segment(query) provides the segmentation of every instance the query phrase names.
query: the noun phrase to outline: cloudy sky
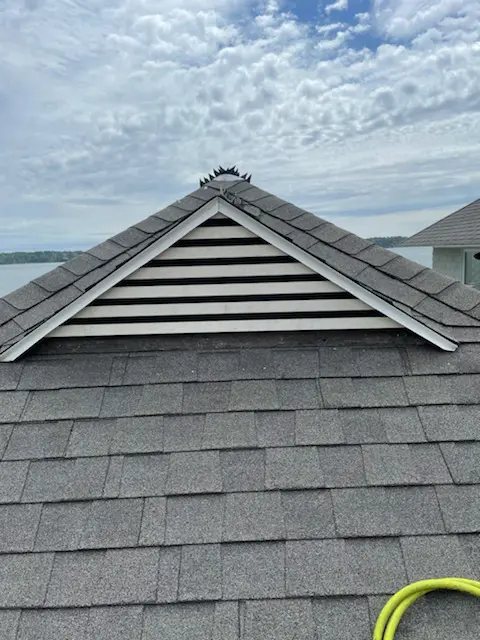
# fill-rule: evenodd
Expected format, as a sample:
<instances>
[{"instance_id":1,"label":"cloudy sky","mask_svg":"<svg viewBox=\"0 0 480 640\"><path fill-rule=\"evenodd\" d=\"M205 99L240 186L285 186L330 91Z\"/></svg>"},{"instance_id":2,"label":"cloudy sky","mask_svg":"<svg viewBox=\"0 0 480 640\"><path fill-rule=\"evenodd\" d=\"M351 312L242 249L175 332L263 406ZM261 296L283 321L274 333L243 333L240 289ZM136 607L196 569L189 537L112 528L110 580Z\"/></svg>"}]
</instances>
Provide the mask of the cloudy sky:
<instances>
[{"instance_id":1,"label":"cloudy sky","mask_svg":"<svg viewBox=\"0 0 480 640\"><path fill-rule=\"evenodd\" d=\"M409 234L480 195L480 2L474 0L124 0L1 0L0 5L0 250L43 248L86 248L196 188L198 178L219 164L237 164L258 185L362 235Z\"/></svg>"}]
</instances>

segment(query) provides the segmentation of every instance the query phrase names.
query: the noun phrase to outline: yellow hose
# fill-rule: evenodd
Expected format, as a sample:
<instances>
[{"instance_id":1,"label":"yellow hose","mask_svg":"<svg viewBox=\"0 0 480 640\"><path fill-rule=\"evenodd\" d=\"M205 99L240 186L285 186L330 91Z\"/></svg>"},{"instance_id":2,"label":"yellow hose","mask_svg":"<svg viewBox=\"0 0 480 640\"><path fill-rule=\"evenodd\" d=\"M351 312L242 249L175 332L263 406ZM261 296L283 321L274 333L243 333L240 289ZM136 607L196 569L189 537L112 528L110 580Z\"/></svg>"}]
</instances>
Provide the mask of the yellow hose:
<instances>
[{"instance_id":1,"label":"yellow hose","mask_svg":"<svg viewBox=\"0 0 480 640\"><path fill-rule=\"evenodd\" d=\"M394 595L389 600L383 608L377 620L374 631L373 640L394 640L396 630L405 611L418 599L425 594L435 590L451 590L458 591L470 594L474 596L480 597L480 582L474 580L462 578L444 578L438 579L425 580L413 583L403 588Z\"/></svg>"}]
</instances>

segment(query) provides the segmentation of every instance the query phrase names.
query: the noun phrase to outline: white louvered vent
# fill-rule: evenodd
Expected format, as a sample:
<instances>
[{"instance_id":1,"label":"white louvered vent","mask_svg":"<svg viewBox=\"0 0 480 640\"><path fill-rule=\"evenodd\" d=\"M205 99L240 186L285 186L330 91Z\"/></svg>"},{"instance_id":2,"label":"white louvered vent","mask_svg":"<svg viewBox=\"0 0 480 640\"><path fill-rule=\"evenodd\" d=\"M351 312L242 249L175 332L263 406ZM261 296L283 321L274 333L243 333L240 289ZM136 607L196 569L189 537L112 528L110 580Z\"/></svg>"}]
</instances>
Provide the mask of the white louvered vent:
<instances>
[{"instance_id":1,"label":"white louvered vent","mask_svg":"<svg viewBox=\"0 0 480 640\"><path fill-rule=\"evenodd\" d=\"M67 337L267 331L354 329L382 329L398 327L396 323L227 217L217 215L202 224L156 258L113 287L53 332L51 337Z\"/></svg>"}]
</instances>

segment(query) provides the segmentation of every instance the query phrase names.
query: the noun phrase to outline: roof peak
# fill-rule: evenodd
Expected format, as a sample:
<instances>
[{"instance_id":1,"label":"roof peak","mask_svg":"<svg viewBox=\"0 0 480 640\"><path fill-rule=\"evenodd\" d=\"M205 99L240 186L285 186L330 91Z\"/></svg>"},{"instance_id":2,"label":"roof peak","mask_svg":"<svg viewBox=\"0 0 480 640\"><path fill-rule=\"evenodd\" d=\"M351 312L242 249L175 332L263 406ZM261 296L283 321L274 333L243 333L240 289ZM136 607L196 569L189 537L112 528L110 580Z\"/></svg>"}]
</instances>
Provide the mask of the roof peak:
<instances>
[{"instance_id":1,"label":"roof peak","mask_svg":"<svg viewBox=\"0 0 480 640\"><path fill-rule=\"evenodd\" d=\"M234 178L238 178L242 180L251 181L252 174L248 175L248 173L241 175L236 166L228 167L226 169L219 165L219 168L213 170L213 174L209 173L207 178L200 179L200 187L204 186L210 182L221 179L222 180L226 179L230 179L230 176Z\"/></svg>"}]
</instances>

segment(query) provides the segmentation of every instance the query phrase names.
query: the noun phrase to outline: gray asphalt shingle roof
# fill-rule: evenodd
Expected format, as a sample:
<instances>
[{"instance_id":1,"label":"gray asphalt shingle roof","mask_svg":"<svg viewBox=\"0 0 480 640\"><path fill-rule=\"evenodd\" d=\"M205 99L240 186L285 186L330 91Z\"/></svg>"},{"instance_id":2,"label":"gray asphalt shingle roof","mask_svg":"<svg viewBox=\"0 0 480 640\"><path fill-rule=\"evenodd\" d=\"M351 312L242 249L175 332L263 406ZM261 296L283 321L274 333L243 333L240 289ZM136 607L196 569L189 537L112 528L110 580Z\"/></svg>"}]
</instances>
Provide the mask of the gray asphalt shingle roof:
<instances>
[{"instance_id":1,"label":"gray asphalt shingle roof","mask_svg":"<svg viewBox=\"0 0 480 640\"><path fill-rule=\"evenodd\" d=\"M23 338L31 331L106 277L214 197L220 196L320 260L439 333L455 341L473 341L480 335L480 292L460 284L450 278L375 245L244 181L234 182L212 182L117 235L60 266L0 300L0 354Z\"/></svg>"},{"instance_id":2,"label":"gray asphalt shingle roof","mask_svg":"<svg viewBox=\"0 0 480 640\"><path fill-rule=\"evenodd\" d=\"M476 247L480 246L480 199L478 199L447 216L417 233L404 242L403 246L421 246L444 247Z\"/></svg>"},{"instance_id":3,"label":"gray asphalt shingle roof","mask_svg":"<svg viewBox=\"0 0 480 640\"><path fill-rule=\"evenodd\" d=\"M243 202L236 204L270 225L287 224L289 236L327 260L372 287L378 274L377 291L411 311L425 299L446 309L443 328L453 332L452 316L465 324L456 352L443 352L409 332L346 331L46 340L15 363L0 363L0 637L9 640L288 640L295 636L304 640L368 640L380 609L390 595L412 580L450 575L477 578L480 561L480 346L478 321L462 309L475 309L475 297L431 271L398 259L393 253L369 246L315 217L241 182L232 186L271 214ZM477 601L457 594L434 594L416 603L397 632L398 640L423 638L477 640L480 612ZM89 258L76 262L80 280L64 279L67 288L141 249L147 240L132 232L139 245L127 250L112 240L93 250L103 266L95 268ZM22 316L43 304L37 284L2 303ZM182 207L154 217L142 227L156 237L178 216L189 215ZM218 195L211 187L186 200L186 207L194 206L193 200ZM28 310L28 291L37 303Z\"/></svg>"},{"instance_id":4,"label":"gray asphalt shingle roof","mask_svg":"<svg viewBox=\"0 0 480 640\"><path fill-rule=\"evenodd\" d=\"M15 639L144 640L165 639L247 640L290 639L295 632L307 640L342 637L367 640L379 609L389 595L410 581L448 574L477 578L480 559L480 344L462 344L455 353L444 353L408 333L385 336L368 332L303 334L125 338L121 340L68 340L47 342L19 362L0 364L0 636ZM398 640L431 637L448 640L454 631L465 640L477 639L480 620L477 602L451 594L431 596L415 605L398 631Z\"/></svg>"}]
</instances>

